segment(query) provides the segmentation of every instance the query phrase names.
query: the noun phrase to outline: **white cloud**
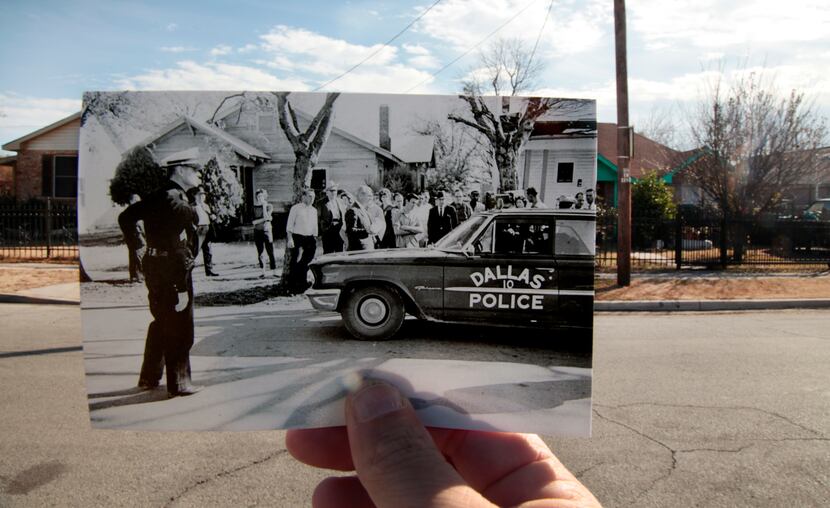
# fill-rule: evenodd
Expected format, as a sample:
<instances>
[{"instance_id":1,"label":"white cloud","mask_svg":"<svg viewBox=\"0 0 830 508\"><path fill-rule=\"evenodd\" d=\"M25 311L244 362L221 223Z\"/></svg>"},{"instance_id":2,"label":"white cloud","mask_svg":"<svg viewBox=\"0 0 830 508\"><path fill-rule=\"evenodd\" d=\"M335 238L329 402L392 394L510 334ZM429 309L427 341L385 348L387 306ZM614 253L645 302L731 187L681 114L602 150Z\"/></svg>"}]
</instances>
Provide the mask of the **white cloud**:
<instances>
[{"instance_id":1,"label":"white cloud","mask_svg":"<svg viewBox=\"0 0 830 508\"><path fill-rule=\"evenodd\" d=\"M629 4L628 11L631 27L650 44L670 41L676 44L689 45L704 48L722 48L726 46L749 44L778 44L786 42L824 41L830 31L830 13L825 0L801 0L795 5L791 2L781 2L777 0L745 0L734 2L724 2L717 0L677 0L669 3L658 0L643 0Z\"/></svg>"},{"instance_id":2,"label":"white cloud","mask_svg":"<svg viewBox=\"0 0 830 508\"><path fill-rule=\"evenodd\" d=\"M77 112L81 110L81 99L73 99L40 98L21 95L5 92L0 94L0 146Z\"/></svg>"},{"instance_id":3,"label":"white cloud","mask_svg":"<svg viewBox=\"0 0 830 508\"><path fill-rule=\"evenodd\" d=\"M177 67L171 69L151 70L142 74L117 80L115 85L120 88L132 90L306 90L310 87L300 79L280 79L257 68L246 66L217 63L213 62L202 64L191 61L177 62Z\"/></svg>"},{"instance_id":4,"label":"white cloud","mask_svg":"<svg viewBox=\"0 0 830 508\"><path fill-rule=\"evenodd\" d=\"M221 44L211 49L210 54L212 56L222 56L230 54L232 51L232 47L227 45Z\"/></svg>"},{"instance_id":5,"label":"white cloud","mask_svg":"<svg viewBox=\"0 0 830 508\"><path fill-rule=\"evenodd\" d=\"M352 44L340 39L335 39L303 29L280 25L261 37L264 49L270 53L277 68L284 68L286 61L292 61L291 68L321 75L335 75L361 61L375 51L380 50L367 64L377 66L391 64L396 57L397 49L393 47L387 47L380 49L382 45L365 46Z\"/></svg>"},{"instance_id":6,"label":"white cloud","mask_svg":"<svg viewBox=\"0 0 830 508\"><path fill-rule=\"evenodd\" d=\"M196 48L183 46L164 46L159 49L164 52L175 53L191 52L196 50Z\"/></svg>"},{"instance_id":7,"label":"white cloud","mask_svg":"<svg viewBox=\"0 0 830 508\"><path fill-rule=\"evenodd\" d=\"M435 56L433 56L429 50L423 46L417 45L403 44L402 47L407 54L410 55L406 62L411 66L417 68L423 68L432 69L440 67L440 63Z\"/></svg>"},{"instance_id":8,"label":"white cloud","mask_svg":"<svg viewBox=\"0 0 830 508\"><path fill-rule=\"evenodd\" d=\"M403 65L396 64L377 68L369 68L356 71L348 74L324 90L337 90L347 92L388 93L404 93L411 87L423 82L410 93L435 93L430 87L430 73L411 68Z\"/></svg>"},{"instance_id":9,"label":"white cloud","mask_svg":"<svg viewBox=\"0 0 830 508\"><path fill-rule=\"evenodd\" d=\"M447 0L434 8L416 25L418 31L438 40L451 44L456 52L467 51L525 7L530 6L516 18L492 36L490 40L501 38L519 38L532 47L544 24L539 46L541 52L566 54L579 53L593 48L602 43L613 25L612 3L604 0L565 0L555 3L546 24L544 22L549 2L537 2L529 4L526 0L492 0L473 2L462 0Z\"/></svg>"},{"instance_id":10,"label":"white cloud","mask_svg":"<svg viewBox=\"0 0 830 508\"><path fill-rule=\"evenodd\" d=\"M255 44L247 44L237 49L237 52L242 53L248 53L256 50L260 47L259 46Z\"/></svg>"},{"instance_id":11,"label":"white cloud","mask_svg":"<svg viewBox=\"0 0 830 508\"><path fill-rule=\"evenodd\" d=\"M166 30L169 32L172 32L178 29L178 24L174 23L170 23L166 26Z\"/></svg>"}]
</instances>

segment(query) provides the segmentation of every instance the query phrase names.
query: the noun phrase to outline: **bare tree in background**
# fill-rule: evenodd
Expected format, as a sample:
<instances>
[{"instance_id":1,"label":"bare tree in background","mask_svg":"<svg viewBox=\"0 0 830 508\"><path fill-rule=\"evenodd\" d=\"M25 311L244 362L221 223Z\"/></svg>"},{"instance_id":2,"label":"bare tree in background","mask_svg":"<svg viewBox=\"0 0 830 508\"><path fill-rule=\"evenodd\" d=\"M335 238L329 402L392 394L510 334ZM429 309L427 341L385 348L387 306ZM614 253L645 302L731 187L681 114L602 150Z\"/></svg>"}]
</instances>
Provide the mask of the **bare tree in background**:
<instances>
[{"instance_id":1,"label":"bare tree in background","mask_svg":"<svg viewBox=\"0 0 830 508\"><path fill-rule=\"evenodd\" d=\"M671 149L678 150L686 138L680 130L681 123L676 118L682 118L680 113L673 107L666 108L654 107L646 118L642 120L635 127L636 132Z\"/></svg>"},{"instance_id":2,"label":"bare tree in background","mask_svg":"<svg viewBox=\"0 0 830 508\"><path fill-rule=\"evenodd\" d=\"M455 187L463 187L471 181L476 180L475 173L477 156L483 153L483 141L477 132L471 132L455 122L445 126L436 121L431 121L413 130L418 134L432 137L434 141L435 153L435 169L430 171L427 175L427 187L432 190L445 189L451 189Z\"/></svg>"},{"instance_id":3,"label":"bare tree in background","mask_svg":"<svg viewBox=\"0 0 830 508\"><path fill-rule=\"evenodd\" d=\"M517 162L521 148L530 137L536 120L549 111L568 109L577 103L568 100L540 98L525 98L521 108L511 110L511 97L530 88L542 69L541 65L533 60L533 53L527 49L521 41L516 39L502 39L497 41L479 55L480 67L471 73L472 78L464 83L460 99L465 102L468 110L466 115L449 114L448 119L476 130L487 140L489 154L498 171L499 181L495 183L500 191L515 190L518 184ZM495 93L495 98L484 95L485 91Z\"/></svg>"},{"instance_id":4,"label":"bare tree in background","mask_svg":"<svg viewBox=\"0 0 830 508\"><path fill-rule=\"evenodd\" d=\"M293 179L292 203L299 202L311 172L318 160L320 151L328 138L332 127L332 116L334 104L340 93L328 93L325 101L306 129L301 132L297 116L288 98L289 92L273 92L277 99L277 114L280 127L291 145L295 156ZM294 280L291 271L291 249L286 248L283 261L281 284L283 288L288 288L288 281Z\"/></svg>"},{"instance_id":5,"label":"bare tree in background","mask_svg":"<svg viewBox=\"0 0 830 508\"><path fill-rule=\"evenodd\" d=\"M327 94L325 102L314 117L305 131L300 130L297 116L288 98L289 92L275 92L274 94L277 98L277 113L280 127L294 150L295 159L293 177L293 197L292 202L299 202L311 170L316 165L320 150L327 140L332 127L332 116L334 103L340 94L335 92Z\"/></svg>"},{"instance_id":6,"label":"bare tree in background","mask_svg":"<svg viewBox=\"0 0 830 508\"><path fill-rule=\"evenodd\" d=\"M699 105L698 112L691 117L690 134L700 152L700 157L688 170L693 180L718 207L725 218L746 218L768 210L778 204L783 196L798 185L812 182L815 175L817 150L826 142L826 125L802 92L793 89L789 94L781 94L763 73L748 73L739 77L730 86L721 78L714 84Z\"/></svg>"},{"instance_id":7,"label":"bare tree in background","mask_svg":"<svg viewBox=\"0 0 830 508\"><path fill-rule=\"evenodd\" d=\"M532 89L544 67L539 60L533 60L533 55L521 39L516 38L508 39L501 38L497 40L485 49L479 53L479 67L471 72L471 78L464 83L465 90L469 87L480 95L484 90L491 91L498 96L504 95L513 96Z\"/></svg>"}]
</instances>

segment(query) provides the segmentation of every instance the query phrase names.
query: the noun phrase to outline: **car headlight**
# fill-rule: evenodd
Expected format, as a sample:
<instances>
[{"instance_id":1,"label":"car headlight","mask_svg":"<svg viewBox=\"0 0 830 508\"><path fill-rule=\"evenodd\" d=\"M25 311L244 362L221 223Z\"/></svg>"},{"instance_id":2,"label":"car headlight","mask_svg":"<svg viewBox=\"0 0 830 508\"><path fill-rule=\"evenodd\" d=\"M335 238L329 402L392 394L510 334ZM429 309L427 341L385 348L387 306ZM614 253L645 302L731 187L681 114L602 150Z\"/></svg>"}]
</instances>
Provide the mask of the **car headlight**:
<instances>
[{"instance_id":1,"label":"car headlight","mask_svg":"<svg viewBox=\"0 0 830 508\"><path fill-rule=\"evenodd\" d=\"M313 270L308 270L307 275L307 281L312 287L315 285L316 281L316 275L315 275Z\"/></svg>"}]
</instances>

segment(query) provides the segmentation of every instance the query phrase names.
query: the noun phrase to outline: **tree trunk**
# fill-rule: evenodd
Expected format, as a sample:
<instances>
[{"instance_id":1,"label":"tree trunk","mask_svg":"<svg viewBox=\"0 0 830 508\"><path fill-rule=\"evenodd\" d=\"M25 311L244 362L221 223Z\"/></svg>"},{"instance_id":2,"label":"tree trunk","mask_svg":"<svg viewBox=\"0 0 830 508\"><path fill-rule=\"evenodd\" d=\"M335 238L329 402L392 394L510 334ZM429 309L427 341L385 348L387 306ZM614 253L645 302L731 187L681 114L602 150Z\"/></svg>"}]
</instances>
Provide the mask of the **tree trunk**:
<instances>
[{"instance_id":1,"label":"tree trunk","mask_svg":"<svg viewBox=\"0 0 830 508\"><path fill-rule=\"evenodd\" d=\"M308 174L312 166L312 162L310 157L302 153L295 153L295 163L293 177L293 195L292 204L297 203L301 200ZM288 240L291 234L286 231L286 245L282 265L282 273L280 285L284 288L293 290L288 283L293 280L291 260L291 249L288 248Z\"/></svg>"},{"instance_id":2,"label":"tree trunk","mask_svg":"<svg viewBox=\"0 0 830 508\"><path fill-rule=\"evenodd\" d=\"M500 192L516 190L518 185L517 178L517 174L515 162L515 154L510 150L500 150L496 155L496 162L498 169L501 182Z\"/></svg>"}]
</instances>

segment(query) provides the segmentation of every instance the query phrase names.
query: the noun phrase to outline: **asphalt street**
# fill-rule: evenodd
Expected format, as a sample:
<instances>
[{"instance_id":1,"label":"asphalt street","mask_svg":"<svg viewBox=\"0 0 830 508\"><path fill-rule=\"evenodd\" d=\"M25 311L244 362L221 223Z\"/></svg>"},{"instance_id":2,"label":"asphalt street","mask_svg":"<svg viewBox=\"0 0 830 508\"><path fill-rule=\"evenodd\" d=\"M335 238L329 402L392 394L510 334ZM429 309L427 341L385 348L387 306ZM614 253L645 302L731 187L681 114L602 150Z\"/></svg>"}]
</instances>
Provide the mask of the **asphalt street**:
<instances>
[{"instance_id":1,"label":"asphalt street","mask_svg":"<svg viewBox=\"0 0 830 508\"><path fill-rule=\"evenodd\" d=\"M523 330L520 334L512 328L443 326L408 319L396 340L384 342L358 341L348 336L339 314L313 311L303 299L280 299L278 304L196 308L196 342L190 353L194 383L205 388L193 397L168 400L164 388L148 392L135 387L143 352L147 323L152 319L145 306L120 305L85 298L82 315L87 383L93 427L141 430L246 430L343 425L343 397L360 372L394 381L413 402L422 420L429 425L484 430L545 432L554 424L561 435L588 436L591 411L590 341L563 343L564 332Z\"/></svg>"},{"instance_id":2,"label":"asphalt street","mask_svg":"<svg viewBox=\"0 0 830 508\"><path fill-rule=\"evenodd\" d=\"M830 421L827 417L830 380L830 311L811 310L726 313L695 313L601 314L595 319L593 437L589 439L545 438L559 456L607 506L830 506ZM0 506L206 506L237 505L308 506L314 485L328 474L295 463L283 450L283 432L143 432L90 429L78 308L65 305L0 304L0 408Z\"/></svg>"}]
</instances>

